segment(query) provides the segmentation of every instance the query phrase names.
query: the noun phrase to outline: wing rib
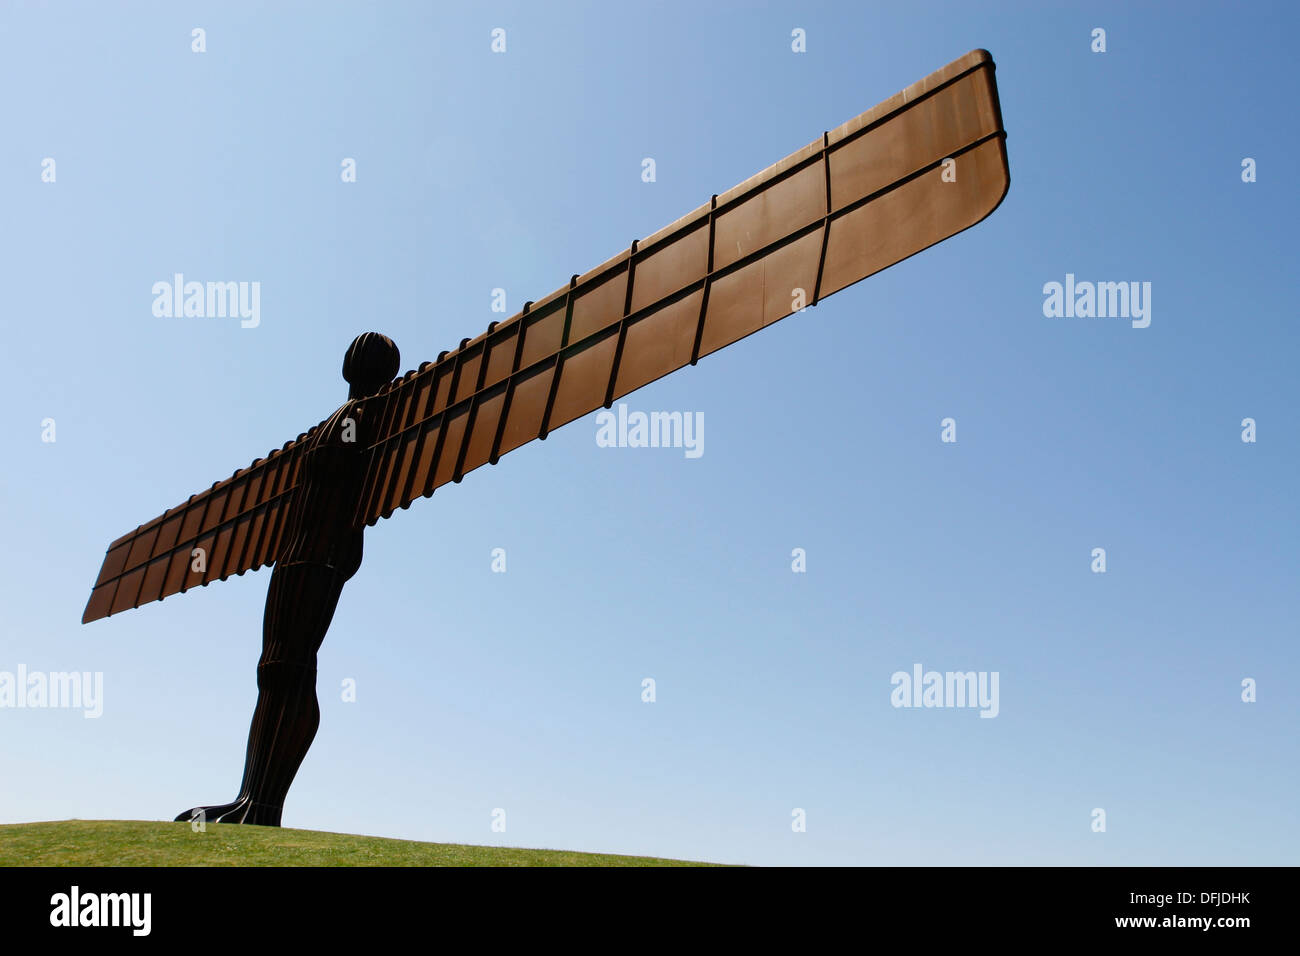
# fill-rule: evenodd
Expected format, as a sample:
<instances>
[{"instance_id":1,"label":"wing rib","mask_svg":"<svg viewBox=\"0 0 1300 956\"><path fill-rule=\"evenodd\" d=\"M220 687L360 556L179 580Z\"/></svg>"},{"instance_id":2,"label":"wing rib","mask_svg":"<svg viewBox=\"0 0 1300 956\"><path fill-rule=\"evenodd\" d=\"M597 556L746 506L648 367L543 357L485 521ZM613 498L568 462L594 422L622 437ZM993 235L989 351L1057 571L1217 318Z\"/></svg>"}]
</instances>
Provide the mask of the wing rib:
<instances>
[{"instance_id":1,"label":"wing rib","mask_svg":"<svg viewBox=\"0 0 1300 956\"><path fill-rule=\"evenodd\" d=\"M273 452L110 543L83 616L83 624L202 585L274 563L286 502L296 486L299 452L315 428ZM193 549L205 549L204 571L193 570Z\"/></svg>"}]
</instances>

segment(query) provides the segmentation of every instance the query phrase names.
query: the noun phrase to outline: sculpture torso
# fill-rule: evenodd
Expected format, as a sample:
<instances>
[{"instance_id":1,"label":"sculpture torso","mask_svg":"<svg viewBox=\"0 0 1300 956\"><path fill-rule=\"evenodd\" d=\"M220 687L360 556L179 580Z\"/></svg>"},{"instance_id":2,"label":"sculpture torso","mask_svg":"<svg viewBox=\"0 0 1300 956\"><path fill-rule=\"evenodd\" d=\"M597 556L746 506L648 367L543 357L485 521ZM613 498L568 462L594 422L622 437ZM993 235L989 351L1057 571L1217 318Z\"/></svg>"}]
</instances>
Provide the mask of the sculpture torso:
<instances>
[{"instance_id":1,"label":"sculpture torso","mask_svg":"<svg viewBox=\"0 0 1300 956\"><path fill-rule=\"evenodd\" d=\"M314 434L305 450L297 488L293 496L284 546L278 558L278 565L307 564L331 568L350 578L361 564L364 523L354 520L366 472L369 431L362 402L353 398L339 408Z\"/></svg>"}]
</instances>

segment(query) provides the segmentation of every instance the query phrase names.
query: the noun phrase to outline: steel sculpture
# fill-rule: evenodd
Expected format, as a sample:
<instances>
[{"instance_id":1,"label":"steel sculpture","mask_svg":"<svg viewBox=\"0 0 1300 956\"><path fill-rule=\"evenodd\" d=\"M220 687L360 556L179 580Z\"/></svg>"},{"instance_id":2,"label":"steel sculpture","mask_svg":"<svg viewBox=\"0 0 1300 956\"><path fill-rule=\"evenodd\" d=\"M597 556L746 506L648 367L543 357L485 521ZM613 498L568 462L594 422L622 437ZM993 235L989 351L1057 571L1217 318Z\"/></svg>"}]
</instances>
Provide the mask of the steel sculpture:
<instances>
[{"instance_id":1,"label":"steel sculpture","mask_svg":"<svg viewBox=\"0 0 1300 956\"><path fill-rule=\"evenodd\" d=\"M361 563L363 530L443 485L613 401L981 221L998 206L1010 185L1005 140L991 55L976 49L684 216L513 316L398 378L398 349L386 336L368 332L354 340L343 361L350 399L324 422L110 544L82 619L87 622L274 563L265 610L258 692L239 797L232 803L189 809L176 818L279 826L286 793L317 731L316 656L344 584Z\"/></svg>"}]
</instances>

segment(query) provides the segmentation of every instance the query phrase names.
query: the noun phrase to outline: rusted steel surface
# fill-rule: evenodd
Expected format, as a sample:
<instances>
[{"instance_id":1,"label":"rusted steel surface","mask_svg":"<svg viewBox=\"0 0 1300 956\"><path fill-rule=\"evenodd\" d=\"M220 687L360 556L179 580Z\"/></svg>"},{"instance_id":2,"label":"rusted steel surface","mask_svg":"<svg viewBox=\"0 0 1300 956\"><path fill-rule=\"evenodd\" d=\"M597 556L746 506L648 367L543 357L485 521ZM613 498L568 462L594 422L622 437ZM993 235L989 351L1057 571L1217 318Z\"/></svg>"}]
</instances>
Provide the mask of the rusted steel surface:
<instances>
[{"instance_id":1,"label":"rusted steel surface","mask_svg":"<svg viewBox=\"0 0 1300 956\"><path fill-rule=\"evenodd\" d=\"M299 455L303 442L315 432L315 428L168 511L110 544L83 617L84 623L211 582L274 563L290 497L297 484ZM206 566L202 572L193 571L192 552L202 547Z\"/></svg>"},{"instance_id":2,"label":"rusted steel surface","mask_svg":"<svg viewBox=\"0 0 1300 956\"><path fill-rule=\"evenodd\" d=\"M977 223L998 206L1010 183L992 56L976 49L649 236L472 340L394 381L367 403L379 422L354 523L369 525L498 457L795 312L797 288L808 306ZM298 477L298 452L313 430L111 544L82 620L89 621L274 562ZM202 547L208 559L205 571L192 571L191 553ZM955 160L955 181L943 177L944 159Z\"/></svg>"},{"instance_id":3,"label":"rusted steel surface","mask_svg":"<svg viewBox=\"0 0 1300 956\"><path fill-rule=\"evenodd\" d=\"M979 49L950 64L648 237L457 349L406 375L385 392L385 421L357 518L369 524L502 455L794 312L797 288L809 305L979 222L999 205L1010 183L992 57ZM955 181L944 181L942 162L954 159Z\"/></svg>"}]
</instances>

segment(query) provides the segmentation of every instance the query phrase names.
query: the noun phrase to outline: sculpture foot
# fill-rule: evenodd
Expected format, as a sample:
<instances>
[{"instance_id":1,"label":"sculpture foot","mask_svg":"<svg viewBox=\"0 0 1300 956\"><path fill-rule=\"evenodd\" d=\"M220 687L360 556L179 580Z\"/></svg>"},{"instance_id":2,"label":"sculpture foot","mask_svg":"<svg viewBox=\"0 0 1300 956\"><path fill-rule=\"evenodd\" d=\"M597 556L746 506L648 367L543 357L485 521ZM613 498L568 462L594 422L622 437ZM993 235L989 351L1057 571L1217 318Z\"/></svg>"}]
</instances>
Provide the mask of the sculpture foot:
<instances>
[{"instance_id":1,"label":"sculpture foot","mask_svg":"<svg viewBox=\"0 0 1300 956\"><path fill-rule=\"evenodd\" d=\"M200 817L205 823L224 823L269 826L280 827L282 808L254 802L251 798L246 797L229 804L195 807L181 813L175 818L175 822L190 822Z\"/></svg>"}]
</instances>

